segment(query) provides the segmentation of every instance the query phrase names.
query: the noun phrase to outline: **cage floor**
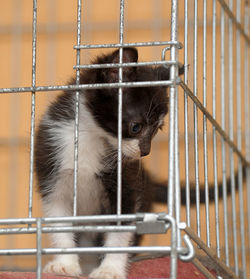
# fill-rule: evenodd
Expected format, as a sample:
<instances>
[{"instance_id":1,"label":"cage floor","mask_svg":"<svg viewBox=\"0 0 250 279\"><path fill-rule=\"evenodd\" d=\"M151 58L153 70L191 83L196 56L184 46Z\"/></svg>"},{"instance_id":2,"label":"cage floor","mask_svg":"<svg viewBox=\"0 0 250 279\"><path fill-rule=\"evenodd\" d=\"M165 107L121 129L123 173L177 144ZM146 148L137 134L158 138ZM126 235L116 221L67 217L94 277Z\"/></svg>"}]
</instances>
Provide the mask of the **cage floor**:
<instances>
[{"instance_id":1,"label":"cage floor","mask_svg":"<svg viewBox=\"0 0 250 279\"><path fill-rule=\"evenodd\" d=\"M129 272L128 279L145 279L149 278L160 279L165 279L169 278L169 266L170 260L167 256L163 258L145 260L133 263L131 267ZM179 261L178 264L178 278L185 279L207 279L192 263L186 263ZM37 274L30 272L0 272L0 279L35 279ZM74 277L61 276L57 276L49 274L43 274L42 277L44 279L71 279ZM87 279L87 277L81 277L78 279Z\"/></svg>"}]
</instances>

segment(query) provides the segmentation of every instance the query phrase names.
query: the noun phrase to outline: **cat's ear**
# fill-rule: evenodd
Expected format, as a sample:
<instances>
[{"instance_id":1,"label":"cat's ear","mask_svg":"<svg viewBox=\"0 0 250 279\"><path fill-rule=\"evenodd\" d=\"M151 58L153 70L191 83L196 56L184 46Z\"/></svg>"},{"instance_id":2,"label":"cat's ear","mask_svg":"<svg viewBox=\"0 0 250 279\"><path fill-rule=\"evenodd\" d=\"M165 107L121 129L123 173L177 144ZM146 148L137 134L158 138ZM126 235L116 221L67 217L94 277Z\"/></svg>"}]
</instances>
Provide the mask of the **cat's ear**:
<instances>
[{"instance_id":1,"label":"cat's ear","mask_svg":"<svg viewBox=\"0 0 250 279\"><path fill-rule=\"evenodd\" d=\"M161 66L157 68L156 69L157 75L157 79L160 80L169 80L170 78L170 65L166 66L168 67ZM179 75L183 75L184 73L184 65L179 65Z\"/></svg>"},{"instance_id":2,"label":"cat's ear","mask_svg":"<svg viewBox=\"0 0 250 279\"><path fill-rule=\"evenodd\" d=\"M104 82L109 82L107 83L114 82L118 82L119 78L119 68L117 67L115 68L110 68L102 70L102 75L104 79ZM136 62L138 61L138 53L136 48L123 48L123 63L127 63ZM123 70L123 81L133 81L135 80L136 68L134 67L124 67ZM110 54L112 55L107 56L108 60L108 61L105 62L118 64L119 62L119 49L117 50Z\"/></svg>"},{"instance_id":3,"label":"cat's ear","mask_svg":"<svg viewBox=\"0 0 250 279\"><path fill-rule=\"evenodd\" d=\"M138 60L138 52L136 48L128 47L124 48L123 49L123 63L137 62ZM114 51L112 55L112 63L119 63L119 48L118 50Z\"/></svg>"}]
</instances>

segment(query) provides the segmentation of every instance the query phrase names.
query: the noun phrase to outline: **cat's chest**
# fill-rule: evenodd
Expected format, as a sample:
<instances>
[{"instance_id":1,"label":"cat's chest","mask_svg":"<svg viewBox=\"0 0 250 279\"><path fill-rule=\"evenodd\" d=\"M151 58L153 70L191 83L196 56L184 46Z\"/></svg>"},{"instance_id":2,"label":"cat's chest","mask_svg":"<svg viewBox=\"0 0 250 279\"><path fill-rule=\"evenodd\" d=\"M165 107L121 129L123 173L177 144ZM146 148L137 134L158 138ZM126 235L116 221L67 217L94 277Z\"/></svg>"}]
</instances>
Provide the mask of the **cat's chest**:
<instances>
[{"instance_id":1,"label":"cat's chest","mask_svg":"<svg viewBox=\"0 0 250 279\"><path fill-rule=\"evenodd\" d=\"M102 158L104 154L104 144L102 138L97 136L94 132L92 128L83 124L80 124L79 129L77 155L78 153L78 168L85 172L85 176L92 176L99 173L102 169ZM57 137L57 142L58 150L57 154L60 165L61 171L69 169L74 169L75 154L74 133L74 121L68 123L64 123L51 132Z\"/></svg>"}]
</instances>

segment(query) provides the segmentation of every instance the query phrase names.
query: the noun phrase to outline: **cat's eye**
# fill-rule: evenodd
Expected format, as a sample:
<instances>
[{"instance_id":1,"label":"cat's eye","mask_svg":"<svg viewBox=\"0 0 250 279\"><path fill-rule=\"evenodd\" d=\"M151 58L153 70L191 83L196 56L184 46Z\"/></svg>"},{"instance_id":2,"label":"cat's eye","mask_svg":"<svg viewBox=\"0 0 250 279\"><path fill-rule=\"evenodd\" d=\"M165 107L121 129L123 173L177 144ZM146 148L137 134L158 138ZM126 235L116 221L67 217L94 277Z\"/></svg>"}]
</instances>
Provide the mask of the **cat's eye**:
<instances>
[{"instance_id":1,"label":"cat's eye","mask_svg":"<svg viewBox=\"0 0 250 279\"><path fill-rule=\"evenodd\" d=\"M130 124L130 133L135 135L141 132L142 128L143 127L141 123L138 123L134 122Z\"/></svg>"}]
</instances>

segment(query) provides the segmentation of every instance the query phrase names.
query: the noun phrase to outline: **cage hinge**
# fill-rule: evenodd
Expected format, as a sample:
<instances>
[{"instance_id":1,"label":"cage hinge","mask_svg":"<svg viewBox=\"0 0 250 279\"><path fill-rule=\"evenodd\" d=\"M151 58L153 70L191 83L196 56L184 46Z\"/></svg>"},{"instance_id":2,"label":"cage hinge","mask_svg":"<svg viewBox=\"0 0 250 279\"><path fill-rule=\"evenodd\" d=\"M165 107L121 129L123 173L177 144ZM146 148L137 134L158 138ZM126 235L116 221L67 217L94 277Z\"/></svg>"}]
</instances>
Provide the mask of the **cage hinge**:
<instances>
[{"instance_id":1,"label":"cage hinge","mask_svg":"<svg viewBox=\"0 0 250 279\"><path fill-rule=\"evenodd\" d=\"M157 214L153 214L147 213L149 214L143 214L144 216L142 221L137 221L136 224L136 230L137 234L161 234L166 233L167 229L166 222L163 220L158 220L158 216L159 217Z\"/></svg>"}]
</instances>

